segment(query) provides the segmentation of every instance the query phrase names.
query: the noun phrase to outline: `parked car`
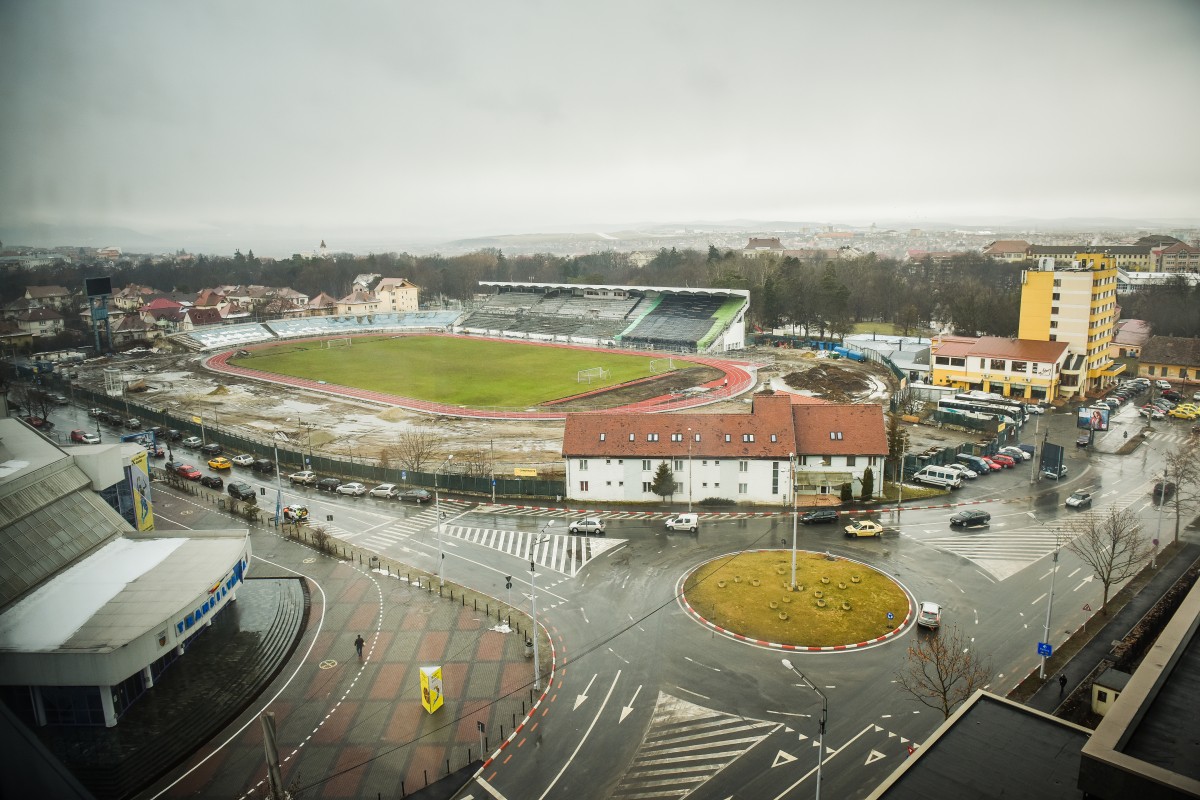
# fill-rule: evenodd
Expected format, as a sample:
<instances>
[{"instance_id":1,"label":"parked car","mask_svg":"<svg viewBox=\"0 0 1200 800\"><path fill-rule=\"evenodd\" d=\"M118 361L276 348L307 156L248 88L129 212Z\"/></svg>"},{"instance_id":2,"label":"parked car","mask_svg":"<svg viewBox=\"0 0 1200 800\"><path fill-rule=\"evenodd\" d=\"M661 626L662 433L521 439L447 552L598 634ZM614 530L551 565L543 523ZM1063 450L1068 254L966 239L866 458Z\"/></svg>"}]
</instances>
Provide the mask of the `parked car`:
<instances>
[{"instance_id":1,"label":"parked car","mask_svg":"<svg viewBox=\"0 0 1200 800\"><path fill-rule=\"evenodd\" d=\"M1121 398L1115 398L1111 397L1107 398L1103 401L1110 409L1114 410L1118 409L1121 405Z\"/></svg>"},{"instance_id":2,"label":"parked car","mask_svg":"<svg viewBox=\"0 0 1200 800\"><path fill-rule=\"evenodd\" d=\"M373 497L380 497L386 499L394 499L400 494L399 490L395 484L385 483L377 486L369 490L368 494Z\"/></svg>"},{"instance_id":3,"label":"parked car","mask_svg":"<svg viewBox=\"0 0 1200 800\"><path fill-rule=\"evenodd\" d=\"M1048 466L1043 468L1040 475L1049 479L1058 480L1067 475L1068 469L1065 464L1056 469Z\"/></svg>"},{"instance_id":4,"label":"parked car","mask_svg":"<svg viewBox=\"0 0 1200 800\"><path fill-rule=\"evenodd\" d=\"M1012 457L1016 463L1016 461L1027 461L1031 459L1032 455L1018 447L1014 446L1007 446L1002 448L1001 448L999 452Z\"/></svg>"},{"instance_id":5,"label":"parked car","mask_svg":"<svg viewBox=\"0 0 1200 800\"><path fill-rule=\"evenodd\" d=\"M196 436L192 436L185 438L181 441L181 445L188 448L197 448L202 446L203 442L201 438Z\"/></svg>"},{"instance_id":6,"label":"parked car","mask_svg":"<svg viewBox=\"0 0 1200 800\"><path fill-rule=\"evenodd\" d=\"M1140 415L1152 420L1156 421L1165 419L1165 415L1163 411L1156 407L1147 405L1140 408L1138 412Z\"/></svg>"},{"instance_id":7,"label":"parked car","mask_svg":"<svg viewBox=\"0 0 1200 800\"><path fill-rule=\"evenodd\" d=\"M232 457L230 460L232 464L243 467L252 465L255 460L254 456L247 454L240 454Z\"/></svg>"},{"instance_id":8,"label":"parked car","mask_svg":"<svg viewBox=\"0 0 1200 800\"><path fill-rule=\"evenodd\" d=\"M70 431L70 437L71 441L90 444L101 442L101 438L94 433L80 429Z\"/></svg>"},{"instance_id":9,"label":"parked car","mask_svg":"<svg viewBox=\"0 0 1200 800\"><path fill-rule=\"evenodd\" d=\"M164 433L162 438L172 442L180 441L183 437L181 431L174 429L167 429Z\"/></svg>"},{"instance_id":10,"label":"parked car","mask_svg":"<svg viewBox=\"0 0 1200 800\"><path fill-rule=\"evenodd\" d=\"M365 495L367 491L367 487L363 484L359 482L352 482L341 484L335 488L336 493L358 497Z\"/></svg>"},{"instance_id":11,"label":"parked car","mask_svg":"<svg viewBox=\"0 0 1200 800\"><path fill-rule=\"evenodd\" d=\"M1079 508L1090 507L1092 500L1092 495L1090 491L1080 490L1071 494L1065 501L1065 506L1069 508Z\"/></svg>"},{"instance_id":12,"label":"parked car","mask_svg":"<svg viewBox=\"0 0 1200 800\"><path fill-rule=\"evenodd\" d=\"M1190 420L1196 419L1197 413L1195 409L1184 406L1180 406L1168 412L1168 416L1179 419Z\"/></svg>"},{"instance_id":13,"label":"parked car","mask_svg":"<svg viewBox=\"0 0 1200 800\"><path fill-rule=\"evenodd\" d=\"M1198 391L1193 393L1192 398L1193 401L1200 402L1200 391Z\"/></svg>"},{"instance_id":14,"label":"parked car","mask_svg":"<svg viewBox=\"0 0 1200 800\"><path fill-rule=\"evenodd\" d=\"M1161 396L1174 402L1181 402L1184 398L1180 393L1169 389L1161 391Z\"/></svg>"},{"instance_id":15,"label":"parked car","mask_svg":"<svg viewBox=\"0 0 1200 800\"><path fill-rule=\"evenodd\" d=\"M66 405L70 402L67 397L59 394L52 394L48 395L48 399L53 403L57 405Z\"/></svg>"},{"instance_id":16,"label":"parked car","mask_svg":"<svg viewBox=\"0 0 1200 800\"><path fill-rule=\"evenodd\" d=\"M180 476L188 480L197 481L203 476L200 470L194 466L189 464L183 464L176 467L176 473Z\"/></svg>"},{"instance_id":17,"label":"parked car","mask_svg":"<svg viewBox=\"0 0 1200 800\"><path fill-rule=\"evenodd\" d=\"M91 417L98 418L104 414L104 410L100 408L93 407L88 409L88 415Z\"/></svg>"},{"instance_id":18,"label":"parked car","mask_svg":"<svg viewBox=\"0 0 1200 800\"><path fill-rule=\"evenodd\" d=\"M328 491L332 492L337 490L341 485L340 479L333 477L326 477L318 480L315 484L316 488L320 491Z\"/></svg>"},{"instance_id":19,"label":"parked car","mask_svg":"<svg viewBox=\"0 0 1200 800\"><path fill-rule=\"evenodd\" d=\"M272 459L255 459L251 466L252 471L256 473L267 475L274 473L276 467Z\"/></svg>"},{"instance_id":20,"label":"parked car","mask_svg":"<svg viewBox=\"0 0 1200 800\"><path fill-rule=\"evenodd\" d=\"M605 535L605 524L600 518L592 517L571 521L568 526L568 531L572 534L595 535Z\"/></svg>"},{"instance_id":21,"label":"parked car","mask_svg":"<svg viewBox=\"0 0 1200 800\"><path fill-rule=\"evenodd\" d=\"M312 485L316 483L318 479L317 475L311 471L306 470L289 475L289 480L293 485L297 484L306 485Z\"/></svg>"},{"instance_id":22,"label":"parked car","mask_svg":"<svg viewBox=\"0 0 1200 800\"><path fill-rule=\"evenodd\" d=\"M400 500L410 500L419 504L429 502L433 497L432 493L424 489L418 488L402 491L398 496Z\"/></svg>"},{"instance_id":23,"label":"parked car","mask_svg":"<svg viewBox=\"0 0 1200 800\"><path fill-rule=\"evenodd\" d=\"M147 444L146 449L151 458L161 458L165 457L165 453L162 447L157 445Z\"/></svg>"},{"instance_id":24,"label":"parked car","mask_svg":"<svg viewBox=\"0 0 1200 800\"><path fill-rule=\"evenodd\" d=\"M972 480L978 478L978 473L963 464L957 463L948 464L942 465L943 469L949 470L957 473L962 479Z\"/></svg>"},{"instance_id":25,"label":"parked car","mask_svg":"<svg viewBox=\"0 0 1200 800\"><path fill-rule=\"evenodd\" d=\"M1088 447L1091 443L1091 433L1085 433L1078 436L1075 443L1077 447Z\"/></svg>"},{"instance_id":26,"label":"parked car","mask_svg":"<svg viewBox=\"0 0 1200 800\"><path fill-rule=\"evenodd\" d=\"M223 451L223 447L218 443L215 442L204 445L199 449L201 453L211 458L217 456L222 455Z\"/></svg>"},{"instance_id":27,"label":"parked car","mask_svg":"<svg viewBox=\"0 0 1200 800\"><path fill-rule=\"evenodd\" d=\"M201 485L211 488L220 489L224 487L224 481L220 476L212 475L202 475L200 479L199 478Z\"/></svg>"},{"instance_id":28,"label":"parked car","mask_svg":"<svg viewBox=\"0 0 1200 800\"><path fill-rule=\"evenodd\" d=\"M804 513L799 518L799 522L806 524L836 523L839 518L838 511L831 509L819 509Z\"/></svg>"},{"instance_id":29,"label":"parked car","mask_svg":"<svg viewBox=\"0 0 1200 800\"><path fill-rule=\"evenodd\" d=\"M226 470L230 469L232 465L229 459L219 456L209 460L207 463L210 468L216 470Z\"/></svg>"},{"instance_id":30,"label":"parked car","mask_svg":"<svg viewBox=\"0 0 1200 800\"><path fill-rule=\"evenodd\" d=\"M990 456L981 456L980 458L986 463L990 471L995 472L1001 471L1004 467L1001 463L995 460Z\"/></svg>"},{"instance_id":31,"label":"parked car","mask_svg":"<svg viewBox=\"0 0 1200 800\"><path fill-rule=\"evenodd\" d=\"M27 416L22 419L36 429L48 429L53 427L53 424L48 420L42 417L31 416Z\"/></svg>"},{"instance_id":32,"label":"parked car","mask_svg":"<svg viewBox=\"0 0 1200 800\"><path fill-rule=\"evenodd\" d=\"M917 625L931 629L936 629L940 627L942 611L941 606L935 603L926 601L921 603L919 609L916 621Z\"/></svg>"},{"instance_id":33,"label":"parked car","mask_svg":"<svg viewBox=\"0 0 1200 800\"><path fill-rule=\"evenodd\" d=\"M1158 480L1153 486L1152 495L1156 502L1160 500L1165 501L1170 499L1174 496L1176 489L1176 484L1171 481Z\"/></svg>"},{"instance_id":34,"label":"parked car","mask_svg":"<svg viewBox=\"0 0 1200 800\"><path fill-rule=\"evenodd\" d=\"M141 423L139 419L131 417L124 420L122 424L126 428L132 430L136 430L141 428Z\"/></svg>"},{"instance_id":35,"label":"parked car","mask_svg":"<svg viewBox=\"0 0 1200 800\"><path fill-rule=\"evenodd\" d=\"M1172 388L1170 383L1165 380L1157 380L1154 384L1158 389L1163 390L1169 390Z\"/></svg>"},{"instance_id":36,"label":"parked car","mask_svg":"<svg viewBox=\"0 0 1200 800\"><path fill-rule=\"evenodd\" d=\"M963 510L951 516L950 521L950 526L973 527L980 527L990 525L990 513L982 510Z\"/></svg>"},{"instance_id":37,"label":"parked car","mask_svg":"<svg viewBox=\"0 0 1200 800\"><path fill-rule=\"evenodd\" d=\"M247 502L251 504L256 504L257 500L254 489L250 484L243 482L235 482L229 484L227 490L228 494L233 498Z\"/></svg>"},{"instance_id":38,"label":"parked car","mask_svg":"<svg viewBox=\"0 0 1200 800\"><path fill-rule=\"evenodd\" d=\"M283 521L292 523L303 524L307 523L309 515L309 510L306 506L300 505L292 505L282 508Z\"/></svg>"},{"instance_id":39,"label":"parked car","mask_svg":"<svg viewBox=\"0 0 1200 800\"><path fill-rule=\"evenodd\" d=\"M993 461L1000 464L1003 468L1011 468L1015 467L1015 461L1011 456L1000 453L996 453L988 457L988 458Z\"/></svg>"},{"instance_id":40,"label":"parked car","mask_svg":"<svg viewBox=\"0 0 1200 800\"><path fill-rule=\"evenodd\" d=\"M852 537L863 537L867 536L880 537L883 532L883 528L879 523L869 520L858 520L844 527L845 535Z\"/></svg>"},{"instance_id":41,"label":"parked car","mask_svg":"<svg viewBox=\"0 0 1200 800\"><path fill-rule=\"evenodd\" d=\"M694 513L685 513L670 517L666 520L665 525L666 529L672 531L685 530L695 534L698 530L698 515Z\"/></svg>"},{"instance_id":42,"label":"parked car","mask_svg":"<svg viewBox=\"0 0 1200 800\"><path fill-rule=\"evenodd\" d=\"M113 412L106 412L108 411L102 413L101 420L107 424L114 427L121 427L124 419L119 415Z\"/></svg>"},{"instance_id":43,"label":"parked car","mask_svg":"<svg viewBox=\"0 0 1200 800\"><path fill-rule=\"evenodd\" d=\"M1043 415L1045 413L1045 409L1041 406L1036 404L1028 404L1024 406L1027 414L1039 415Z\"/></svg>"}]
</instances>

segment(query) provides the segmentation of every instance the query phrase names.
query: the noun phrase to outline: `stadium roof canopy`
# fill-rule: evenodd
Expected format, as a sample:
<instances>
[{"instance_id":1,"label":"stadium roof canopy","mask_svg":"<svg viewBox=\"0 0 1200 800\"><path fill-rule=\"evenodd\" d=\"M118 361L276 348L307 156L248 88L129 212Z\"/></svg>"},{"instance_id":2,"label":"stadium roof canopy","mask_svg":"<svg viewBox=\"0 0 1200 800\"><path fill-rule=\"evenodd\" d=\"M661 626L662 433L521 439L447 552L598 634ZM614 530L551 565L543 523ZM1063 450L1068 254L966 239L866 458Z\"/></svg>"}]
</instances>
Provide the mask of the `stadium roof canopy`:
<instances>
[{"instance_id":1,"label":"stadium roof canopy","mask_svg":"<svg viewBox=\"0 0 1200 800\"><path fill-rule=\"evenodd\" d=\"M502 287L543 291L549 289L589 289L599 291L623 291L637 294L656 293L688 294L718 296L739 296L749 299L750 291L738 289L689 287L666 287L594 284L517 282L497 281L480 281L479 286Z\"/></svg>"}]
</instances>

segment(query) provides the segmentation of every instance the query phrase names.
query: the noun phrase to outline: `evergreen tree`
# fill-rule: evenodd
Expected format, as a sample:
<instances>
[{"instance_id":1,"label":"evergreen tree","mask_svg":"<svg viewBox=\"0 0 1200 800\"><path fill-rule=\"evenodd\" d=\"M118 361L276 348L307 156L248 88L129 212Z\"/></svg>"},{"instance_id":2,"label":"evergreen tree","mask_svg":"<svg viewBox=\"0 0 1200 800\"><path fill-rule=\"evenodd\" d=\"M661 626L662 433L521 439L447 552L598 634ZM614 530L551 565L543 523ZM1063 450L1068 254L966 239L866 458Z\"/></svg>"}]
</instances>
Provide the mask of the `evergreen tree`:
<instances>
[{"instance_id":1,"label":"evergreen tree","mask_svg":"<svg viewBox=\"0 0 1200 800\"><path fill-rule=\"evenodd\" d=\"M873 470L868 466L864 471L861 482L861 490L860 499L863 501L868 501L872 499L874 484Z\"/></svg>"},{"instance_id":2,"label":"evergreen tree","mask_svg":"<svg viewBox=\"0 0 1200 800\"><path fill-rule=\"evenodd\" d=\"M842 502L848 503L853 501L852 483L848 482L841 485L840 498Z\"/></svg>"},{"instance_id":3,"label":"evergreen tree","mask_svg":"<svg viewBox=\"0 0 1200 800\"><path fill-rule=\"evenodd\" d=\"M673 472L665 460L659 464L653 481L651 485L651 490L665 500L668 496L673 495L675 487L675 480Z\"/></svg>"}]
</instances>

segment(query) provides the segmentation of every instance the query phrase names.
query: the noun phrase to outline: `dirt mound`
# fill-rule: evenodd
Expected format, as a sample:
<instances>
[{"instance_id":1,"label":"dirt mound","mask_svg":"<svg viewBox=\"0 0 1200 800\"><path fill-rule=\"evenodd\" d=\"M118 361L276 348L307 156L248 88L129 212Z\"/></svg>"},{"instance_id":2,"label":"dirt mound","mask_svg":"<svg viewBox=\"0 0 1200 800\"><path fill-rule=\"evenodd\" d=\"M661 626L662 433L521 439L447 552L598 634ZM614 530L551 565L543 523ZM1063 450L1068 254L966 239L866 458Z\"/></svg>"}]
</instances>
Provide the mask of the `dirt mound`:
<instances>
[{"instance_id":1,"label":"dirt mound","mask_svg":"<svg viewBox=\"0 0 1200 800\"><path fill-rule=\"evenodd\" d=\"M789 373L783 377L784 382L793 389L808 391L823 398L836 402L852 402L856 397L870 392L873 387L867 376L860 371L826 361L821 361L804 370Z\"/></svg>"},{"instance_id":2,"label":"dirt mound","mask_svg":"<svg viewBox=\"0 0 1200 800\"><path fill-rule=\"evenodd\" d=\"M711 367L699 366L674 371L660 376L632 383L626 384L554 404L554 410L579 411L600 409L634 403L683 391L721 378L724 374L721 370Z\"/></svg>"}]
</instances>

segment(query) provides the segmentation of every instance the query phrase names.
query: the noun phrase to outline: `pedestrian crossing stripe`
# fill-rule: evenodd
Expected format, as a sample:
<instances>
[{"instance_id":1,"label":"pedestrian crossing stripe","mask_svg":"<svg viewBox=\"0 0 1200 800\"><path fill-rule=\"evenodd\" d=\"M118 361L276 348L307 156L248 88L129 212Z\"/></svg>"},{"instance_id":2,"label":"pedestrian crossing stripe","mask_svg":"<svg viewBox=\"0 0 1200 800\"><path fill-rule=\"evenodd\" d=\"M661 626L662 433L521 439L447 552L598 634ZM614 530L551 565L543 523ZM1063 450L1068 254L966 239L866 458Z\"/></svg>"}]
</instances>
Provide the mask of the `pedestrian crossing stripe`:
<instances>
[{"instance_id":1,"label":"pedestrian crossing stripe","mask_svg":"<svg viewBox=\"0 0 1200 800\"><path fill-rule=\"evenodd\" d=\"M444 525L442 531L446 535L528 560L532 560L543 567L570 576L575 576L589 562L609 550L622 544L627 540L546 533L539 531L519 531L451 525Z\"/></svg>"}]
</instances>

